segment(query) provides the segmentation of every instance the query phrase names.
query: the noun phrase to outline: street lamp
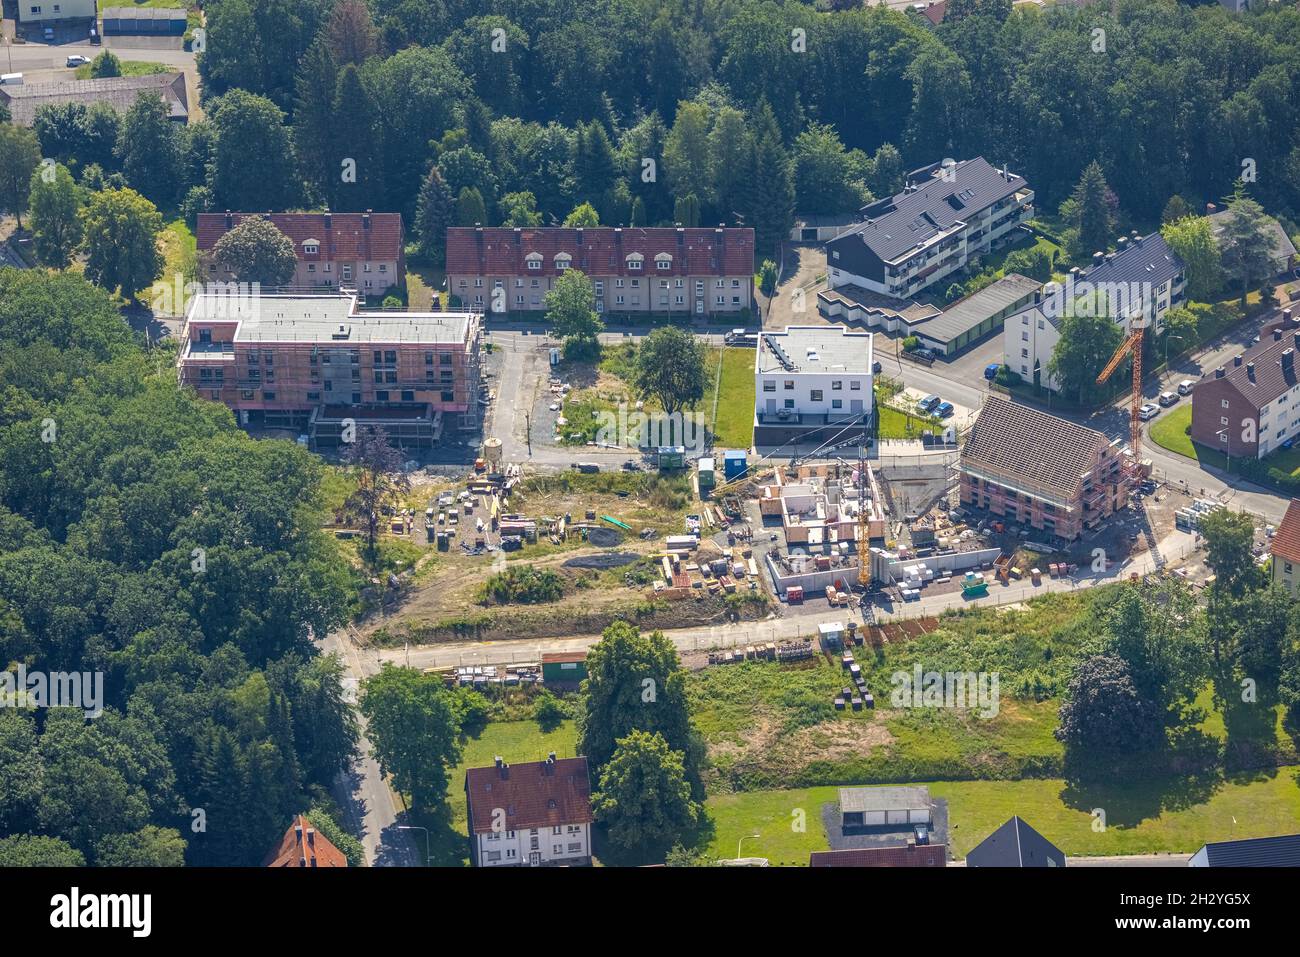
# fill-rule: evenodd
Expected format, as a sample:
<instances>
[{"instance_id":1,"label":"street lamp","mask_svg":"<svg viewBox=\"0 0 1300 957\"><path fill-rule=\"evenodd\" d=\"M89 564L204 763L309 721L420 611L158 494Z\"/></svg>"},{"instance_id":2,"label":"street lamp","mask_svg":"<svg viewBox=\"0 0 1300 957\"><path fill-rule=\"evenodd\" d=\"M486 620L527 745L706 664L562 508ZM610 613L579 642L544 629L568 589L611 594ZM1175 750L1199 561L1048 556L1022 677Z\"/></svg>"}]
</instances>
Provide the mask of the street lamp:
<instances>
[{"instance_id":1,"label":"street lamp","mask_svg":"<svg viewBox=\"0 0 1300 957\"><path fill-rule=\"evenodd\" d=\"M741 846L745 839L758 838L762 836L756 832L752 834L742 836L738 841L736 860L739 860L741 856Z\"/></svg>"},{"instance_id":2,"label":"street lamp","mask_svg":"<svg viewBox=\"0 0 1300 957\"><path fill-rule=\"evenodd\" d=\"M431 856L429 832L427 828L419 826L408 826L398 825L398 830L419 830L424 832L426 840L426 865L431 867Z\"/></svg>"}]
</instances>

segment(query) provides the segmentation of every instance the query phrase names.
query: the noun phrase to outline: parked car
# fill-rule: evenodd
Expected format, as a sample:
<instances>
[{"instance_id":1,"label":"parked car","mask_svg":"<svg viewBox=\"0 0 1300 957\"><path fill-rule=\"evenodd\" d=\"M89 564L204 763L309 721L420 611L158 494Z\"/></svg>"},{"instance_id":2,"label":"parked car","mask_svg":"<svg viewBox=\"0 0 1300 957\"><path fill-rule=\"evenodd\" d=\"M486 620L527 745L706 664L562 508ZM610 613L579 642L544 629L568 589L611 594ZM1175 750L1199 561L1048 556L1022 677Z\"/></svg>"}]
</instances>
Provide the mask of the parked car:
<instances>
[{"instance_id":1,"label":"parked car","mask_svg":"<svg viewBox=\"0 0 1300 957\"><path fill-rule=\"evenodd\" d=\"M1158 398L1159 405L1163 407L1169 407L1177 403L1180 399L1180 395L1176 393L1167 391L1161 393Z\"/></svg>"},{"instance_id":2,"label":"parked car","mask_svg":"<svg viewBox=\"0 0 1300 957\"><path fill-rule=\"evenodd\" d=\"M67 57L66 62L66 67L73 68L90 63L91 62L88 57L81 55L72 55Z\"/></svg>"},{"instance_id":3,"label":"parked car","mask_svg":"<svg viewBox=\"0 0 1300 957\"><path fill-rule=\"evenodd\" d=\"M1143 404L1140 408L1139 413L1140 420L1147 421L1153 418L1161 411L1157 405L1148 402Z\"/></svg>"},{"instance_id":4,"label":"parked car","mask_svg":"<svg viewBox=\"0 0 1300 957\"><path fill-rule=\"evenodd\" d=\"M934 411L937 416L941 418L945 418L954 414L955 408L951 402L944 401L937 406Z\"/></svg>"},{"instance_id":5,"label":"parked car","mask_svg":"<svg viewBox=\"0 0 1300 957\"><path fill-rule=\"evenodd\" d=\"M1191 380L1182 380L1177 387L1178 394L1184 396L1189 395L1193 390L1196 384Z\"/></svg>"},{"instance_id":6,"label":"parked car","mask_svg":"<svg viewBox=\"0 0 1300 957\"><path fill-rule=\"evenodd\" d=\"M918 404L918 408L923 412L928 413L940 403L942 399L937 395L931 394L924 397Z\"/></svg>"},{"instance_id":7,"label":"parked car","mask_svg":"<svg viewBox=\"0 0 1300 957\"><path fill-rule=\"evenodd\" d=\"M924 360L931 361L935 360L939 356L933 349L922 347L913 350L913 355Z\"/></svg>"},{"instance_id":8,"label":"parked car","mask_svg":"<svg viewBox=\"0 0 1300 957\"><path fill-rule=\"evenodd\" d=\"M1001 364L997 363L992 363L985 367L983 375L986 379L991 381L995 379L1000 368L1001 368Z\"/></svg>"},{"instance_id":9,"label":"parked car","mask_svg":"<svg viewBox=\"0 0 1300 957\"><path fill-rule=\"evenodd\" d=\"M597 473L601 470L599 464L587 462L580 462L575 464L574 468L581 473Z\"/></svg>"},{"instance_id":10,"label":"parked car","mask_svg":"<svg viewBox=\"0 0 1300 957\"><path fill-rule=\"evenodd\" d=\"M0 74L0 86L16 86L23 85L25 76L21 73L10 73L8 74Z\"/></svg>"}]
</instances>

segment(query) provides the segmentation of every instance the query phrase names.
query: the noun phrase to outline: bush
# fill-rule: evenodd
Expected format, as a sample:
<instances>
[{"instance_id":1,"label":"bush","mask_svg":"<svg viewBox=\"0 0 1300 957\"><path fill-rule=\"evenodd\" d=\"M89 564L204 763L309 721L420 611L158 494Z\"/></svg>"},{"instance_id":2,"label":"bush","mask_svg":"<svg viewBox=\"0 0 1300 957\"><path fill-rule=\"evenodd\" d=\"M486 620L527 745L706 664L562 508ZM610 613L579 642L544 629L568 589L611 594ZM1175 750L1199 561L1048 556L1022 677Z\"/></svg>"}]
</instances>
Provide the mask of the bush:
<instances>
[{"instance_id":1,"label":"bush","mask_svg":"<svg viewBox=\"0 0 1300 957\"><path fill-rule=\"evenodd\" d=\"M537 699L534 706L533 715L540 728L544 732L550 732L559 726L568 716L567 710L561 701L550 691L544 691Z\"/></svg>"},{"instance_id":2,"label":"bush","mask_svg":"<svg viewBox=\"0 0 1300 957\"><path fill-rule=\"evenodd\" d=\"M919 338L914 335L908 335L903 341L903 347L905 351L914 351L920 346Z\"/></svg>"},{"instance_id":3,"label":"bush","mask_svg":"<svg viewBox=\"0 0 1300 957\"><path fill-rule=\"evenodd\" d=\"M505 571L491 576L484 585L484 600L501 604L516 603L533 604L558 600L564 593L564 579L555 570L530 566L512 566Z\"/></svg>"},{"instance_id":4,"label":"bush","mask_svg":"<svg viewBox=\"0 0 1300 957\"><path fill-rule=\"evenodd\" d=\"M1008 365L1004 364L999 367L994 380L998 384L1007 387L1013 387L1021 384L1023 380L1020 374L1011 369Z\"/></svg>"}]
</instances>

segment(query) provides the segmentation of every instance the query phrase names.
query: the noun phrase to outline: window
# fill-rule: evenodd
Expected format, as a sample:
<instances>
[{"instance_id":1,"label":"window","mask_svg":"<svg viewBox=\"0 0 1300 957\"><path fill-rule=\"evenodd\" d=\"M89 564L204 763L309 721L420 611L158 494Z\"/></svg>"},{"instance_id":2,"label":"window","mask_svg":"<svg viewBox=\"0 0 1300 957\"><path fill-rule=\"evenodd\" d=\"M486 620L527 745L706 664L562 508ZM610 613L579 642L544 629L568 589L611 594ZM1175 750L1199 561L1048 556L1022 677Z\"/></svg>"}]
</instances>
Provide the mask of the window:
<instances>
[{"instance_id":1,"label":"window","mask_svg":"<svg viewBox=\"0 0 1300 957\"><path fill-rule=\"evenodd\" d=\"M850 391L861 391L861 380L850 380Z\"/></svg>"},{"instance_id":2,"label":"window","mask_svg":"<svg viewBox=\"0 0 1300 957\"><path fill-rule=\"evenodd\" d=\"M264 401L275 401L276 397L276 393L272 391L263 391L262 396Z\"/></svg>"},{"instance_id":3,"label":"window","mask_svg":"<svg viewBox=\"0 0 1300 957\"><path fill-rule=\"evenodd\" d=\"M540 260L530 260L527 264L527 269L534 271L540 271L542 264Z\"/></svg>"},{"instance_id":4,"label":"window","mask_svg":"<svg viewBox=\"0 0 1300 957\"><path fill-rule=\"evenodd\" d=\"M308 392L307 397L308 401L319 401L320 397L320 392Z\"/></svg>"},{"instance_id":5,"label":"window","mask_svg":"<svg viewBox=\"0 0 1300 957\"><path fill-rule=\"evenodd\" d=\"M352 277L352 264L342 264L341 269L341 275L344 280L350 280Z\"/></svg>"},{"instance_id":6,"label":"window","mask_svg":"<svg viewBox=\"0 0 1300 957\"><path fill-rule=\"evenodd\" d=\"M794 399L785 399L783 404L785 409L794 409Z\"/></svg>"},{"instance_id":7,"label":"window","mask_svg":"<svg viewBox=\"0 0 1300 957\"><path fill-rule=\"evenodd\" d=\"M656 268L661 271L666 271L671 269L671 261L665 260L658 260L656 263Z\"/></svg>"},{"instance_id":8,"label":"window","mask_svg":"<svg viewBox=\"0 0 1300 957\"><path fill-rule=\"evenodd\" d=\"M843 386L842 380L832 380L831 385L831 391L841 391Z\"/></svg>"},{"instance_id":9,"label":"window","mask_svg":"<svg viewBox=\"0 0 1300 957\"><path fill-rule=\"evenodd\" d=\"M441 391L441 401L450 403L455 401L454 392L450 391Z\"/></svg>"},{"instance_id":10,"label":"window","mask_svg":"<svg viewBox=\"0 0 1300 957\"><path fill-rule=\"evenodd\" d=\"M1224 444L1228 443L1228 437L1226 432L1220 432L1218 435L1220 442Z\"/></svg>"},{"instance_id":11,"label":"window","mask_svg":"<svg viewBox=\"0 0 1300 957\"><path fill-rule=\"evenodd\" d=\"M1221 416L1220 419L1220 424L1224 426L1228 426L1229 422L1228 418Z\"/></svg>"},{"instance_id":12,"label":"window","mask_svg":"<svg viewBox=\"0 0 1300 957\"><path fill-rule=\"evenodd\" d=\"M783 389L788 390L794 390L794 380L783 380Z\"/></svg>"},{"instance_id":13,"label":"window","mask_svg":"<svg viewBox=\"0 0 1300 957\"><path fill-rule=\"evenodd\" d=\"M833 409L842 409L842 399L833 399L831 403Z\"/></svg>"},{"instance_id":14,"label":"window","mask_svg":"<svg viewBox=\"0 0 1300 957\"><path fill-rule=\"evenodd\" d=\"M401 400L404 402L414 402L414 391L405 390L401 392Z\"/></svg>"},{"instance_id":15,"label":"window","mask_svg":"<svg viewBox=\"0 0 1300 957\"><path fill-rule=\"evenodd\" d=\"M445 352L440 354L439 359L439 364L442 366L452 366L452 357L451 353Z\"/></svg>"},{"instance_id":16,"label":"window","mask_svg":"<svg viewBox=\"0 0 1300 957\"><path fill-rule=\"evenodd\" d=\"M814 402L819 402L823 401L823 390L818 389L810 390L810 399Z\"/></svg>"},{"instance_id":17,"label":"window","mask_svg":"<svg viewBox=\"0 0 1300 957\"><path fill-rule=\"evenodd\" d=\"M246 400L250 400L254 399L255 394L253 390L244 389L246 390L241 390L240 395L241 399Z\"/></svg>"},{"instance_id":18,"label":"window","mask_svg":"<svg viewBox=\"0 0 1300 957\"><path fill-rule=\"evenodd\" d=\"M776 392L776 384L774 380L764 380L763 385L763 392Z\"/></svg>"},{"instance_id":19,"label":"window","mask_svg":"<svg viewBox=\"0 0 1300 957\"><path fill-rule=\"evenodd\" d=\"M381 391L376 391L375 396L376 401L385 402L389 400L389 392L385 390L379 390Z\"/></svg>"},{"instance_id":20,"label":"window","mask_svg":"<svg viewBox=\"0 0 1300 957\"><path fill-rule=\"evenodd\" d=\"M1221 408L1230 408L1230 401L1227 399L1221 399Z\"/></svg>"}]
</instances>

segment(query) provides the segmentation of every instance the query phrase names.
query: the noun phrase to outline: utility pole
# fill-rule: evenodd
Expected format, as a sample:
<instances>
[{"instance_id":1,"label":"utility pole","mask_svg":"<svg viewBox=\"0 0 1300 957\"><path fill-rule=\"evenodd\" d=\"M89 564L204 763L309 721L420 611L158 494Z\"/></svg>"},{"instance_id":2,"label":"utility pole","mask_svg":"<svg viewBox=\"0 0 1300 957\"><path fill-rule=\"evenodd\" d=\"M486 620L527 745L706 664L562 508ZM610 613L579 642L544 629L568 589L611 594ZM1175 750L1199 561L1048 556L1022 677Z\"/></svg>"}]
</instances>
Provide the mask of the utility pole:
<instances>
[{"instance_id":1,"label":"utility pole","mask_svg":"<svg viewBox=\"0 0 1300 957\"><path fill-rule=\"evenodd\" d=\"M530 413L525 412L526 426L526 444L529 457L532 455L531 444L531 422Z\"/></svg>"}]
</instances>

